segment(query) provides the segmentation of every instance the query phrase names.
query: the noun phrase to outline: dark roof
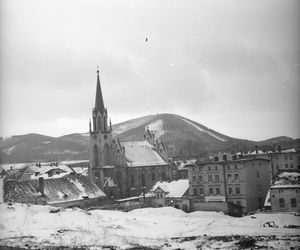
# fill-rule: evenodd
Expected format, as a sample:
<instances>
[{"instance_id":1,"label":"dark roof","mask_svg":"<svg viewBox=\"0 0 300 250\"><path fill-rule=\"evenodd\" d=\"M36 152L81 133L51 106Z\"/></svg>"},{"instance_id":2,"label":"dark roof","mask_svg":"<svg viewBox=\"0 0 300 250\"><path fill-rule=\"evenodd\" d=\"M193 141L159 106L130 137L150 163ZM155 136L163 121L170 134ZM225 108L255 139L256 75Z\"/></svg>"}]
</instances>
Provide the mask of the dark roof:
<instances>
[{"instance_id":1,"label":"dark roof","mask_svg":"<svg viewBox=\"0 0 300 250\"><path fill-rule=\"evenodd\" d=\"M99 110L101 114L103 114L105 109L104 107L104 103L102 94L100 82L99 75L99 70L97 70L97 80L96 95L95 104L95 108L96 114Z\"/></svg>"},{"instance_id":2,"label":"dark roof","mask_svg":"<svg viewBox=\"0 0 300 250\"><path fill-rule=\"evenodd\" d=\"M71 201L77 200L81 200L85 197L94 198L100 197L104 197L105 195L101 189L93 183L88 180L85 176L72 174L67 177L51 179L44 179L44 197L39 191L39 180L32 180L21 182L9 181L5 183L4 192L4 198L6 202L12 201L13 202L24 202L33 203L37 201L45 201L50 204L55 203Z\"/></svg>"}]
</instances>

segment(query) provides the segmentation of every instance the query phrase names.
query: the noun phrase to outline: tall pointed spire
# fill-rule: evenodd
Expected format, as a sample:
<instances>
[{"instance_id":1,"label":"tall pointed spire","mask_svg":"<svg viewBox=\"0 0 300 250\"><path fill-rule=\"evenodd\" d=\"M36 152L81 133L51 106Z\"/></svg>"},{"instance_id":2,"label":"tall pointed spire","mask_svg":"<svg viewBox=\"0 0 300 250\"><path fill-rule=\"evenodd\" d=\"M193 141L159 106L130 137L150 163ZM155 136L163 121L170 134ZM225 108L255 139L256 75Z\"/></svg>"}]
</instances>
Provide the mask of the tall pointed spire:
<instances>
[{"instance_id":1,"label":"tall pointed spire","mask_svg":"<svg viewBox=\"0 0 300 250\"><path fill-rule=\"evenodd\" d=\"M95 110L96 112L100 111L101 114L103 114L105 109L104 106L104 104L102 94L100 82L99 75L99 69L97 65L97 82L96 93L95 106Z\"/></svg>"}]
</instances>

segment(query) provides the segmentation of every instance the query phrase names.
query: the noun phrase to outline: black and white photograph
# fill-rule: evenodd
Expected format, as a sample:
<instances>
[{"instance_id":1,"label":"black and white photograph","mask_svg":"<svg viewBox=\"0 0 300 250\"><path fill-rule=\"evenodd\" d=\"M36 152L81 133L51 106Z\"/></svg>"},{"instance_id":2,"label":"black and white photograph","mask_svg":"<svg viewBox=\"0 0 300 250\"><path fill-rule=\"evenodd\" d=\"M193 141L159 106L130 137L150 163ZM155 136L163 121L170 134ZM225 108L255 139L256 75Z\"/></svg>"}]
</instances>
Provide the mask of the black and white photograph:
<instances>
[{"instance_id":1,"label":"black and white photograph","mask_svg":"<svg viewBox=\"0 0 300 250\"><path fill-rule=\"evenodd\" d=\"M296 0L85 0L0 0L0 250L42 249L55 250L183 250L236 249L300 249L300 2Z\"/></svg>"}]
</instances>

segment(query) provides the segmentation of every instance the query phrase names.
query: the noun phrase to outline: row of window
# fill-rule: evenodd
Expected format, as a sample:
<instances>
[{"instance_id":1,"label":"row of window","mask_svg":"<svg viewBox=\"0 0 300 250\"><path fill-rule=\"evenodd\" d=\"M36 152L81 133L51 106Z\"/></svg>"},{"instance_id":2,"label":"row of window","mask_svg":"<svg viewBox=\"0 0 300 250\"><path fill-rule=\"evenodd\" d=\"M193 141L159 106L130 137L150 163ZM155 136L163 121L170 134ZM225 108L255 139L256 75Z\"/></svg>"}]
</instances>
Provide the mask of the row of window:
<instances>
[{"instance_id":1,"label":"row of window","mask_svg":"<svg viewBox=\"0 0 300 250\"><path fill-rule=\"evenodd\" d=\"M290 199L291 203L291 207L297 207L297 202L296 198L292 198ZM279 201L279 206L281 207L285 207L286 203L285 205L285 199L284 198L280 198Z\"/></svg>"},{"instance_id":2,"label":"row of window","mask_svg":"<svg viewBox=\"0 0 300 250\"><path fill-rule=\"evenodd\" d=\"M234 176L231 175L233 174L227 174L227 181L238 181L239 179L239 174L234 174ZM219 182L220 180L219 175L214 175L214 182ZM213 182L213 175L208 175L208 180L209 182ZM204 176L200 175L198 177L198 182L203 182L203 177ZM193 182L197 182L197 178L196 176L192 176L192 180ZM259 172L257 172L257 176L259 179ZM232 178L233 176L234 178L234 179Z\"/></svg>"},{"instance_id":3,"label":"row of window","mask_svg":"<svg viewBox=\"0 0 300 250\"><path fill-rule=\"evenodd\" d=\"M214 187L216 188L210 187L209 186L208 192L209 190L209 195L218 195L222 194L220 192L220 187ZM228 194L230 195L235 194L239 194L241 193L240 191L240 187L238 186L234 187L236 188L230 187L228 189ZM198 194L198 190L197 188L193 188L193 195L197 196L198 195L204 195L204 190L203 188L199 188L199 192ZM234 192L235 190L235 193Z\"/></svg>"},{"instance_id":4,"label":"row of window","mask_svg":"<svg viewBox=\"0 0 300 250\"><path fill-rule=\"evenodd\" d=\"M214 166L209 166L208 169L208 171L221 170L223 169L222 166L216 166L212 167ZM192 170L194 171L198 171L197 167L193 167ZM238 166L236 165L234 165L232 169L238 169ZM231 168L231 166L229 165L227 165L227 169L230 170ZM200 166L199 171L201 168Z\"/></svg>"}]
</instances>

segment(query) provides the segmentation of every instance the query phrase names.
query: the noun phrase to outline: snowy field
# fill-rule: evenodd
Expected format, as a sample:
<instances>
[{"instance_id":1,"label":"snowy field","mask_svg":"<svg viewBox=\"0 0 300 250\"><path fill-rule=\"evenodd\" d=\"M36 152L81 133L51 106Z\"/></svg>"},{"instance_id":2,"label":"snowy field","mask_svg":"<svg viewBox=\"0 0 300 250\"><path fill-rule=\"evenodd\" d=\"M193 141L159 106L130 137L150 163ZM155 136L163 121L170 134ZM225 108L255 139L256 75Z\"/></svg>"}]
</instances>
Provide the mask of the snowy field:
<instances>
[{"instance_id":1,"label":"snowy field","mask_svg":"<svg viewBox=\"0 0 300 250\"><path fill-rule=\"evenodd\" d=\"M262 249L298 249L300 231L296 228L285 228L286 224L300 226L299 216L291 214L257 214L240 218L235 218L216 212L199 212L187 213L170 207L137 209L127 213L118 211L98 210L86 211L79 209L60 209L47 206L43 206L20 204L0 204L0 214L1 218L0 231L0 249L21 249L25 248L52 249L60 247L59 249L180 249L250 249L255 247ZM274 221L278 227L263 227L262 224L268 221ZM20 248L9 248L11 246Z\"/></svg>"}]
</instances>

